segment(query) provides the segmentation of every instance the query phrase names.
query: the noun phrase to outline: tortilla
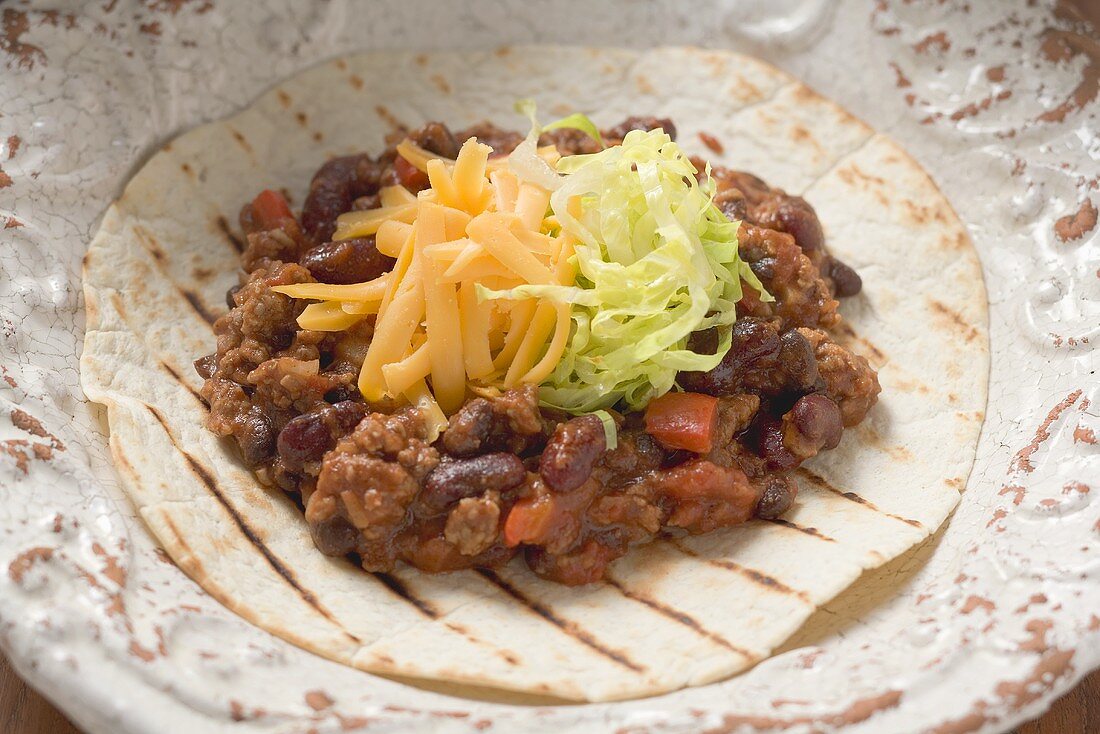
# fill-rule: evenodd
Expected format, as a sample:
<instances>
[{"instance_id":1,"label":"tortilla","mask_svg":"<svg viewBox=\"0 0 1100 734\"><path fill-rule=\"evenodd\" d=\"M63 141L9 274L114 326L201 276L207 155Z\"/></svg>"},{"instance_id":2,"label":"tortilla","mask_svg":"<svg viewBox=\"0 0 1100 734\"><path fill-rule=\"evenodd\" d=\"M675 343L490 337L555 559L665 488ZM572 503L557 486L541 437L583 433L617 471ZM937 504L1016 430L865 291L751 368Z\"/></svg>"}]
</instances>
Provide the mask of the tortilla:
<instances>
[{"instance_id":1,"label":"tortilla","mask_svg":"<svg viewBox=\"0 0 1100 734\"><path fill-rule=\"evenodd\" d=\"M272 89L241 114L182 134L150 159L107 213L84 261L88 324L81 365L84 392L107 406L111 448L125 487L151 530L181 567L224 605L274 634L337 661L376 673L493 687L580 701L602 701L650 695L730 677L766 657L818 608L860 576L931 535L953 510L971 469L985 408L988 376L987 302L978 258L959 219L925 171L896 144L774 67L740 55L678 48L647 51L531 47L472 53L372 53L326 63ZM804 196L817 208L832 252L864 274L863 294L844 303L852 345L878 368L883 389L878 406L839 446L801 470L799 499L785 518L638 548L612 565L609 582L575 589L539 580L519 560L496 572L462 571L434 577L408 568L375 576L315 550L298 508L280 493L263 489L230 448L202 427L205 410L191 361L212 349L211 322L224 311L224 293L236 280L240 244L229 221L258 188L292 186L291 200L300 203L312 172L327 156L381 148L396 120L411 126L436 118L460 126L486 119L518 128L512 102L529 95L551 114L583 109L602 125L637 112L673 117L685 148ZM699 132L724 142L721 156L704 149Z\"/></svg>"}]
</instances>

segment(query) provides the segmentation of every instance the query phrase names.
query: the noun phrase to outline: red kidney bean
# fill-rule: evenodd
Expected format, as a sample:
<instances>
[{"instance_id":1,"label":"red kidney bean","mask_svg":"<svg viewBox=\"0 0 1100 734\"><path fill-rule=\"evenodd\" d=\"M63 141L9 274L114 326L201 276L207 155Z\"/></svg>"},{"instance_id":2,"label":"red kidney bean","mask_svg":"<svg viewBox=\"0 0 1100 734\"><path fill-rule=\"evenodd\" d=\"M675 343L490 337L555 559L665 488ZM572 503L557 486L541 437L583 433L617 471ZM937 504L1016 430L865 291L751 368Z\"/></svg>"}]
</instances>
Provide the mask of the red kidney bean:
<instances>
[{"instance_id":1,"label":"red kidney bean","mask_svg":"<svg viewBox=\"0 0 1100 734\"><path fill-rule=\"evenodd\" d=\"M459 459L442 462L426 477L420 499L425 506L434 511L440 511L463 498L479 496L488 491L504 491L522 484L528 476L522 460L514 454L499 452L464 459Z\"/></svg>"},{"instance_id":2,"label":"red kidney bean","mask_svg":"<svg viewBox=\"0 0 1100 734\"><path fill-rule=\"evenodd\" d=\"M798 486L793 477L786 475L773 474L766 477L763 490L755 511L755 515L763 519L776 519L789 509L797 495Z\"/></svg>"},{"instance_id":3,"label":"red kidney bean","mask_svg":"<svg viewBox=\"0 0 1100 734\"><path fill-rule=\"evenodd\" d=\"M812 394L800 397L783 420L785 432L795 431L797 435L787 436L785 442L789 449L797 445L813 452L801 458L808 458L821 450L829 450L835 448L841 440L843 429L841 414L838 405L829 397L819 394ZM806 453L797 449L794 453Z\"/></svg>"},{"instance_id":4,"label":"red kidney bean","mask_svg":"<svg viewBox=\"0 0 1100 734\"><path fill-rule=\"evenodd\" d=\"M446 125L438 122L430 122L409 134L409 138L419 146L431 152L446 158L456 159L459 149L459 143Z\"/></svg>"},{"instance_id":5,"label":"red kidney bean","mask_svg":"<svg viewBox=\"0 0 1100 734\"><path fill-rule=\"evenodd\" d=\"M417 168L403 157L399 156L395 158L393 168L397 183L412 192L418 192L429 187L430 183L430 179L426 173Z\"/></svg>"},{"instance_id":6,"label":"red kidney bean","mask_svg":"<svg viewBox=\"0 0 1100 734\"><path fill-rule=\"evenodd\" d=\"M792 235L800 248L805 252L809 252L822 249L824 245L824 235L815 211L802 197L787 197L780 202L776 209L775 215L780 229Z\"/></svg>"},{"instance_id":7,"label":"red kidney bean","mask_svg":"<svg viewBox=\"0 0 1100 734\"><path fill-rule=\"evenodd\" d=\"M615 139L624 139L627 133L636 130L647 131L661 128L675 141L677 134L676 127L669 118L658 118L650 116L630 116L621 123L603 132L605 137Z\"/></svg>"},{"instance_id":8,"label":"red kidney bean","mask_svg":"<svg viewBox=\"0 0 1100 734\"><path fill-rule=\"evenodd\" d=\"M244 460L249 466L257 466L271 457L275 447L275 441L274 430L270 419L263 411L256 407L252 407L238 420L238 430L234 432Z\"/></svg>"},{"instance_id":9,"label":"red kidney bean","mask_svg":"<svg viewBox=\"0 0 1100 734\"><path fill-rule=\"evenodd\" d=\"M748 204L744 195L739 189L733 188L726 188L715 195L714 202L720 211L731 221L746 219L748 208Z\"/></svg>"},{"instance_id":10,"label":"red kidney bean","mask_svg":"<svg viewBox=\"0 0 1100 734\"><path fill-rule=\"evenodd\" d=\"M829 260L828 275L833 282L835 295L841 298L856 296L862 289L862 280L858 273L847 265L834 257Z\"/></svg>"},{"instance_id":11,"label":"red kidney bean","mask_svg":"<svg viewBox=\"0 0 1100 734\"><path fill-rule=\"evenodd\" d=\"M238 284L230 287L226 292L225 300L228 307L231 309L236 307L235 295L240 291L241 285Z\"/></svg>"},{"instance_id":12,"label":"red kidney bean","mask_svg":"<svg viewBox=\"0 0 1100 734\"><path fill-rule=\"evenodd\" d=\"M458 412L451 417L448 428L442 435L442 440L445 450L454 456L467 457L477 454L489 437L494 425L494 412L489 401L483 398L475 398L462 407Z\"/></svg>"},{"instance_id":13,"label":"red kidney bean","mask_svg":"<svg viewBox=\"0 0 1100 734\"><path fill-rule=\"evenodd\" d=\"M731 395L742 391L741 381L744 373L757 363L773 358L780 348L780 340L774 328L766 320L749 317L740 319L734 324L731 347L720 363L708 372L681 372L678 376L678 382L685 390L717 396ZM717 345L717 333L706 336L701 336L692 342L692 348L703 353L713 353ZM702 340L711 340L711 345L703 346Z\"/></svg>"},{"instance_id":14,"label":"red kidney bean","mask_svg":"<svg viewBox=\"0 0 1100 734\"><path fill-rule=\"evenodd\" d=\"M394 266L395 260L378 252L374 236L323 243L304 252L299 263L307 268L313 277L322 283L341 284L359 283L371 280L390 270Z\"/></svg>"},{"instance_id":15,"label":"red kidney bean","mask_svg":"<svg viewBox=\"0 0 1100 734\"><path fill-rule=\"evenodd\" d=\"M819 373L813 348L806 338L796 330L792 329L784 333L779 340L778 362L787 376L785 388L797 391L804 391L812 388L819 377Z\"/></svg>"},{"instance_id":16,"label":"red kidney bean","mask_svg":"<svg viewBox=\"0 0 1100 734\"><path fill-rule=\"evenodd\" d=\"M374 192L378 189L381 167L366 154L360 154L331 159L323 164L312 179L309 192L304 203L301 218L301 228L312 241L319 244L330 240L335 228L335 219L341 214L350 210L353 201L357 198Z\"/></svg>"},{"instance_id":17,"label":"red kidney bean","mask_svg":"<svg viewBox=\"0 0 1100 734\"><path fill-rule=\"evenodd\" d=\"M324 554L330 556L343 556L355 551L359 535L359 531L344 517L338 514L334 514L324 520L313 522L309 524L311 534L317 548Z\"/></svg>"},{"instance_id":18,"label":"red kidney bean","mask_svg":"<svg viewBox=\"0 0 1100 734\"><path fill-rule=\"evenodd\" d=\"M746 436L747 442L766 463L768 469L772 471L792 469L800 464L800 459L791 452L784 444L784 440L782 424L778 418L762 410L757 415Z\"/></svg>"},{"instance_id":19,"label":"red kidney bean","mask_svg":"<svg viewBox=\"0 0 1100 734\"><path fill-rule=\"evenodd\" d=\"M596 463L608 448L602 421L593 414L574 418L557 426L542 454L539 471L542 480L550 490L561 493L570 492L578 488L588 480Z\"/></svg>"},{"instance_id":20,"label":"red kidney bean","mask_svg":"<svg viewBox=\"0 0 1100 734\"><path fill-rule=\"evenodd\" d=\"M361 402L345 401L328 406L323 406L311 412L302 414L290 420L278 435L277 444L279 455L288 467L297 468L308 462L321 460L326 452L332 449L338 439L349 432L366 416L367 408Z\"/></svg>"}]
</instances>

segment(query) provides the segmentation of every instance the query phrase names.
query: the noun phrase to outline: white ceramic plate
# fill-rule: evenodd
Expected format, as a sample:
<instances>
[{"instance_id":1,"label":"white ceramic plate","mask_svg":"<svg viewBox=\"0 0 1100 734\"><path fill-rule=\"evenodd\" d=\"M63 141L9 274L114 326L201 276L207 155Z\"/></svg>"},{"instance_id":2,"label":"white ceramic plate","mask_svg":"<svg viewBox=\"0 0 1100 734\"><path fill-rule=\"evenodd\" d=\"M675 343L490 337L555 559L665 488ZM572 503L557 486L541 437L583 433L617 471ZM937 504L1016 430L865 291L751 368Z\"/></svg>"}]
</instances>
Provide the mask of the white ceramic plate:
<instances>
[{"instance_id":1,"label":"white ceramic plate","mask_svg":"<svg viewBox=\"0 0 1100 734\"><path fill-rule=\"evenodd\" d=\"M1047 9L1006 2L967 13L962 5L807 1L686 4L476 2L443 6L424 1L246 4L242 2L90 3L72 15L12 7L0 8L0 100L0 344L3 350L0 397L10 418L0 428L0 644L18 670L92 732L579 731L677 732L758 730L998 731L1035 714L1100 662L1100 487L1096 361L1091 342L1100 336L1100 252L1096 225L1100 104L1088 100L1086 40ZM989 293L993 357L989 411L974 472L949 528L828 604L778 655L730 681L640 701L554 708L507 705L444 695L380 679L317 658L250 626L217 604L161 556L120 492L107 453L103 417L78 390L77 361L83 330L79 260L104 210L145 156L182 129L235 112L276 81L332 56L370 48L484 47L535 42L641 46L691 42L757 54L793 73L901 142L931 172L969 228L983 261Z\"/></svg>"}]
</instances>

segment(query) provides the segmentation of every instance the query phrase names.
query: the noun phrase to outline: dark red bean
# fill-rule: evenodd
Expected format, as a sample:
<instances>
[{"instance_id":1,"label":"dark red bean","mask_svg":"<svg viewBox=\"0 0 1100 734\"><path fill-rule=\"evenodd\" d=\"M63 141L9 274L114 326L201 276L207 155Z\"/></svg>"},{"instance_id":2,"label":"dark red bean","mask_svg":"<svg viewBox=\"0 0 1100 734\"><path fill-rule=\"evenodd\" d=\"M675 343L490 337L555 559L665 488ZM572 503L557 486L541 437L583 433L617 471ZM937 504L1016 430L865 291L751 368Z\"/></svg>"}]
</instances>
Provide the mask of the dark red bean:
<instances>
[{"instance_id":1,"label":"dark red bean","mask_svg":"<svg viewBox=\"0 0 1100 734\"><path fill-rule=\"evenodd\" d=\"M765 478L763 491L756 507L755 515L763 519L774 519L779 517L789 509L797 495L798 485L792 476L779 474L781 475L769 475Z\"/></svg>"},{"instance_id":2,"label":"dark red bean","mask_svg":"<svg viewBox=\"0 0 1100 734\"><path fill-rule=\"evenodd\" d=\"M278 435L277 446L278 452L284 463L291 467L300 467L308 462L321 460L326 452L332 449L338 439L349 432L366 416L367 407L361 403L350 401L344 401L300 415L290 420Z\"/></svg>"},{"instance_id":3,"label":"dark red bean","mask_svg":"<svg viewBox=\"0 0 1100 734\"><path fill-rule=\"evenodd\" d=\"M271 458L275 448L275 439L274 430L270 418L258 407L253 407L239 419L238 430L234 432L238 442L245 463L250 466L256 466Z\"/></svg>"},{"instance_id":4,"label":"dark red bean","mask_svg":"<svg viewBox=\"0 0 1100 734\"><path fill-rule=\"evenodd\" d=\"M841 298L856 296L862 290L862 280L858 273L849 266L834 257L829 260L828 275L833 282L835 295Z\"/></svg>"},{"instance_id":5,"label":"dark red bean","mask_svg":"<svg viewBox=\"0 0 1100 734\"><path fill-rule=\"evenodd\" d=\"M767 468L771 471L790 470L797 466L801 461L784 444L783 427L781 421L776 417L762 410L757 415L746 435L746 441L766 463Z\"/></svg>"},{"instance_id":6,"label":"dark red bean","mask_svg":"<svg viewBox=\"0 0 1100 734\"><path fill-rule=\"evenodd\" d=\"M440 511L463 498L479 496L488 491L504 491L517 486L525 481L527 474L521 459L514 454L497 452L466 459L458 459L440 463L426 478L420 499L425 506L434 511Z\"/></svg>"},{"instance_id":7,"label":"dark red bean","mask_svg":"<svg viewBox=\"0 0 1100 734\"><path fill-rule=\"evenodd\" d=\"M764 320L750 317L740 319L734 324L731 347L721 362L709 372L683 372L678 375L678 382L685 390L717 396L731 395L742 391L741 381L744 373L756 363L773 358L780 348L780 341L774 328ZM715 340L714 346L708 347L711 354L716 347L717 334L710 337ZM702 354L707 352L697 348Z\"/></svg>"},{"instance_id":8,"label":"dark red bean","mask_svg":"<svg viewBox=\"0 0 1100 734\"><path fill-rule=\"evenodd\" d=\"M489 437L494 425L494 412L488 400L481 398L476 398L465 405L451 417L447 430L442 435L443 445L447 452L457 457L467 457L477 454Z\"/></svg>"},{"instance_id":9,"label":"dark red bean","mask_svg":"<svg viewBox=\"0 0 1100 734\"><path fill-rule=\"evenodd\" d=\"M372 193L378 189L381 167L364 153L332 159L322 165L312 179L309 192L304 203L301 218L301 228L313 242L319 244L330 240L335 228L336 217L350 210L353 201L359 197Z\"/></svg>"},{"instance_id":10,"label":"dark red bean","mask_svg":"<svg viewBox=\"0 0 1100 734\"><path fill-rule=\"evenodd\" d=\"M446 158L456 159L459 149L459 143L446 125L438 122L430 122L410 133L409 138L419 146L431 152Z\"/></svg>"},{"instance_id":11,"label":"dark red bean","mask_svg":"<svg viewBox=\"0 0 1100 734\"><path fill-rule=\"evenodd\" d=\"M788 197L779 203L775 215L780 229L792 235L800 248L806 253L824 248L824 235L815 211L802 197Z\"/></svg>"},{"instance_id":12,"label":"dark red bean","mask_svg":"<svg viewBox=\"0 0 1100 734\"><path fill-rule=\"evenodd\" d=\"M194 361L193 365L198 375L204 379L208 379L213 376L216 369L216 361L214 353L199 358Z\"/></svg>"},{"instance_id":13,"label":"dark red bean","mask_svg":"<svg viewBox=\"0 0 1100 734\"><path fill-rule=\"evenodd\" d=\"M359 535L359 531L343 516L334 514L322 521L315 522L310 524L310 532L317 548L326 555L333 556L344 556L355 551Z\"/></svg>"},{"instance_id":14,"label":"dark red bean","mask_svg":"<svg viewBox=\"0 0 1100 734\"><path fill-rule=\"evenodd\" d=\"M596 463L607 449L606 438L602 421L593 414L574 418L557 426L543 452L539 472L543 481L550 490L561 493L574 491L588 480Z\"/></svg>"},{"instance_id":15,"label":"dark red bean","mask_svg":"<svg viewBox=\"0 0 1100 734\"><path fill-rule=\"evenodd\" d=\"M670 119L647 116L630 116L616 126L605 131L605 137L616 139L624 139L627 133L636 130L647 131L661 128L675 141L677 134L676 127Z\"/></svg>"},{"instance_id":16,"label":"dark red bean","mask_svg":"<svg viewBox=\"0 0 1100 734\"><path fill-rule=\"evenodd\" d=\"M303 255L299 261L319 282L335 284L348 284L365 282L374 279L393 268L395 260L378 252L374 236L325 243L312 248Z\"/></svg>"},{"instance_id":17,"label":"dark red bean","mask_svg":"<svg viewBox=\"0 0 1100 734\"><path fill-rule=\"evenodd\" d=\"M770 282L775 278L777 273L778 259L770 256L766 256L750 263L750 268L755 275L764 282Z\"/></svg>"},{"instance_id":18,"label":"dark red bean","mask_svg":"<svg viewBox=\"0 0 1100 734\"><path fill-rule=\"evenodd\" d=\"M812 448L813 452L803 458L808 458L821 450L833 449L839 444L844 430L839 406L829 397L819 394L810 394L800 398L783 420L787 447L795 448L795 453L808 453L798 449L802 447Z\"/></svg>"},{"instance_id":19,"label":"dark red bean","mask_svg":"<svg viewBox=\"0 0 1100 734\"><path fill-rule=\"evenodd\" d=\"M739 189L733 187L724 189L716 194L714 198L714 203L723 214L731 221L740 220L744 220L747 214L747 201L744 195Z\"/></svg>"},{"instance_id":20,"label":"dark red bean","mask_svg":"<svg viewBox=\"0 0 1100 734\"><path fill-rule=\"evenodd\" d=\"M785 388L796 391L805 391L811 389L818 379L819 373L813 348L809 341L796 330L792 329L784 333L779 340L779 351L778 360L787 377Z\"/></svg>"},{"instance_id":21,"label":"dark red bean","mask_svg":"<svg viewBox=\"0 0 1100 734\"><path fill-rule=\"evenodd\" d=\"M403 157L399 156L394 161L393 168L397 183L412 192L418 192L429 187L430 183L430 179L426 173L417 168Z\"/></svg>"}]
</instances>

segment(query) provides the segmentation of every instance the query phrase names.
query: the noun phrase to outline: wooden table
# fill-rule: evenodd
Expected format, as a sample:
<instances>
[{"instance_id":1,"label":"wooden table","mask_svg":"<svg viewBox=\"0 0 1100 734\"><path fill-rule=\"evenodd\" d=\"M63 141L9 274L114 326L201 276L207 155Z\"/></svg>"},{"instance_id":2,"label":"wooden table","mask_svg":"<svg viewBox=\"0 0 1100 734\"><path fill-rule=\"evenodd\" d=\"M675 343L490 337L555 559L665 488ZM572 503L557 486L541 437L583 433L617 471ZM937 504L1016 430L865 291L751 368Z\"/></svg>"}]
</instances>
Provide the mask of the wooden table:
<instances>
[{"instance_id":1,"label":"wooden table","mask_svg":"<svg viewBox=\"0 0 1100 734\"><path fill-rule=\"evenodd\" d=\"M0 657L0 732L7 734L79 734L78 730L71 724L47 701L27 686L18 678L4 659ZM1073 691L1054 704L1050 711L1036 721L1018 727L1013 734L1083 734L1087 732L1100 732L1100 670L1083 680Z\"/></svg>"}]
</instances>

